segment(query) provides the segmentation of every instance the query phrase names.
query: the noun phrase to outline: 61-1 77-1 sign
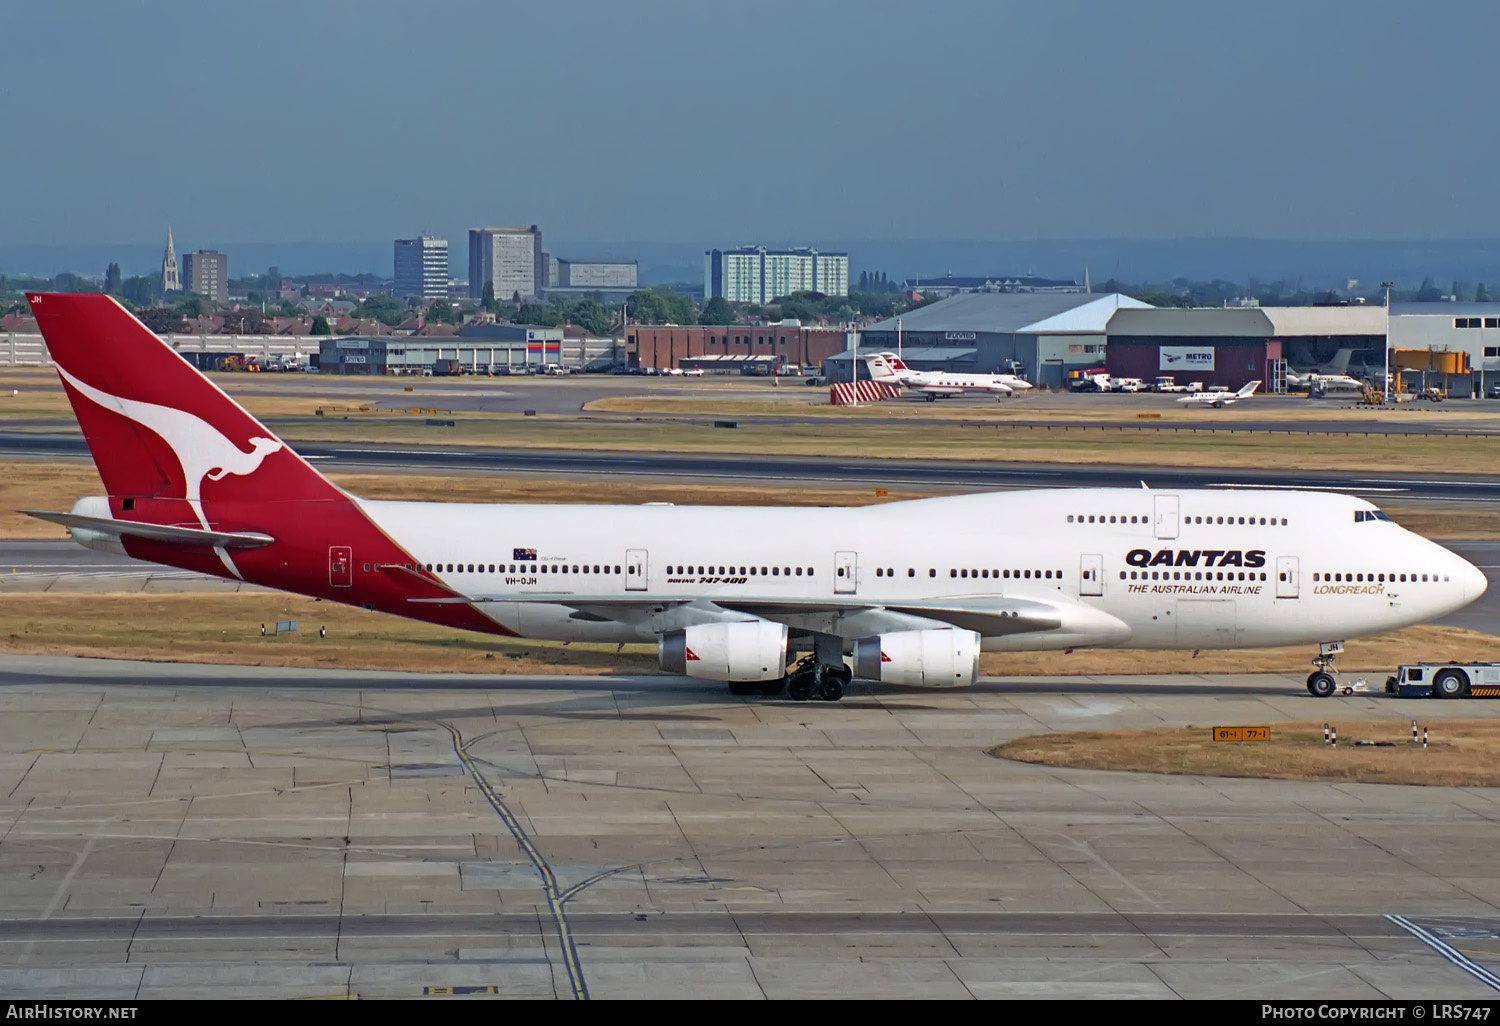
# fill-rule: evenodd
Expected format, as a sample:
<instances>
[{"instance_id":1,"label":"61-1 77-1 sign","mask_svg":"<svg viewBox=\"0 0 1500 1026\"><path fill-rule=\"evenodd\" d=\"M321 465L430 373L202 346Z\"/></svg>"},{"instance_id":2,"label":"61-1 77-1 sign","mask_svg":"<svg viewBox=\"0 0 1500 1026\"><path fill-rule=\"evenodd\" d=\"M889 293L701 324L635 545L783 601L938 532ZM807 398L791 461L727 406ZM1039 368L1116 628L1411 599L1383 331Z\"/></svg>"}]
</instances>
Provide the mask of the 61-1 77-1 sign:
<instances>
[{"instance_id":1,"label":"61-1 77-1 sign","mask_svg":"<svg viewBox=\"0 0 1500 1026\"><path fill-rule=\"evenodd\" d=\"M1233 742L1266 741L1270 739L1269 726L1215 726L1213 730L1213 740L1217 742Z\"/></svg>"}]
</instances>

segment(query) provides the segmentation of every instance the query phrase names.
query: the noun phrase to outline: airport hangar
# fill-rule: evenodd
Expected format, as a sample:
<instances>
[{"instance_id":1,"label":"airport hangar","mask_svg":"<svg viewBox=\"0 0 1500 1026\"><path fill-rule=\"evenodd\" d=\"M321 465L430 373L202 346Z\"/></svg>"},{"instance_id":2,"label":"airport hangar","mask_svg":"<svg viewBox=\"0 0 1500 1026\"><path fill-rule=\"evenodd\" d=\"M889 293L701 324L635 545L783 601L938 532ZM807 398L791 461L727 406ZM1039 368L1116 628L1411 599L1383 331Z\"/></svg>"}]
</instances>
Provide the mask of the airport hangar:
<instances>
[{"instance_id":1,"label":"airport hangar","mask_svg":"<svg viewBox=\"0 0 1500 1026\"><path fill-rule=\"evenodd\" d=\"M962 293L909 312L899 318L888 318L862 330L858 356L868 357L883 351L899 352L911 369L977 373L1019 373L1041 387L1060 389L1065 386L1067 371L1102 366L1108 320L1118 309L1149 309L1149 305L1120 294L991 292ZM850 381L848 353L823 364L830 381Z\"/></svg>"},{"instance_id":2,"label":"airport hangar","mask_svg":"<svg viewBox=\"0 0 1500 1026\"><path fill-rule=\"evenodd\" d=\"M1500 383L1500 303L1453 302L1409 303L1392 304L1390 318L1390 338L1393 370L1427 372L1424 380L1449 386L1458 385L1448 375L1468 376L1461 387L1475 395L1486 395L1489 388Z\"/></svg>"},{"instance_id":3,"label":"airport hangar","mask_svg":"<svg viewBox=\"0 0 1500 1026\"><path fill-rule=\"evenodd\" d=\"M1112 378L1137 378L1149 383L1160 377L1171 377L1177 385L1200 381L1206 387L1237 389L1250 381L1259 381L1267 391L1283 391L1285 366L1312 366L1331 360L1338 349L1353 349L1350 373L1375 372L1382 368L1385 333L1385 308L1351 305L1316 307L1239 307L1122 309L1109 318L1103 365Z\"/></svg>"},{"instance_id":4,"label":"airport hangar","mask_svg":"<svg viewBox=\"0 0 1500 1026\"><path fill-rule=\"evenodd\" d=\"M1308 367L1331 361L1339 349L1353 349L1350 373L1376 374L1383 367L1387 312L1380 306L1158 308L1118 294L966 293L902 314L899 345L905 362L913 368L982 373L1016 371L1044 388L1061 389L1083 369L1099 369L1119 378L1173 378L1177 383L1238 388L1251 379L1261 381L1267 392L1279 387L1283 366ZM1486 351L1500 376L1500 317L1493 317L1493 330L1461 326L1487 323L1482 314L1434 319L1433 304L1412 304L1425 323L1405 327L1413 349L1455 347L1469 339L1477 362ZM873 324L861 334L859 357L898 349L896 317ZM824 362L832 381L849 381L849 352ZM1392 309L1392 347L1399 346L1406 311Z\"/></svg>"}]
</instances>

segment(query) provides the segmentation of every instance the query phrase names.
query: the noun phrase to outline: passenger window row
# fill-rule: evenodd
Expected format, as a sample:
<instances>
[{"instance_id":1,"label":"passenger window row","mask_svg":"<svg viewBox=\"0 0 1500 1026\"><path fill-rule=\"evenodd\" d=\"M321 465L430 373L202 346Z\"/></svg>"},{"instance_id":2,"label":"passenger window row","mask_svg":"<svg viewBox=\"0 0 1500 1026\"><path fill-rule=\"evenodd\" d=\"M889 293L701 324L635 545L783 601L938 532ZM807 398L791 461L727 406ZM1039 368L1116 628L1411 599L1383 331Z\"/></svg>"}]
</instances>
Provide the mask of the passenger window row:
<instances>
[{"instance_id":1,"label":"passenger window row","mask_svg":"<svg viewBox=\"0 0 1500 1026\"><path fill-rule=\"evenodd\" d=\"M1135 580L1242 581L1242 582L1267 581L1266 573L1235 571L1154 571L1143 571L1129 571L1128 580ZM1118 573L1121 580L1127 580L1127 572L1122 570Z\"/></svg>"},{"instance_id":2,"label":"passenger window row","mask_svg":"<svg viewBox=\"0 0 1500 1026\"><path fill-rule=\"evenodd\" d=\"M1229 524L1271 526L1288 526L1287 518L1264 517L1224 516L1184 516L1183 524ZM1145 516L1131 515L1080 515L1067 515L1067 523L1149 524L1151 520Z\"/></svg>"},{"instance_id":3,"label":"passenger window row","mask_svg":"<svg viewBox=\"0 0 1500 1026\"><path fill-rule=\"evenodd\" d=\"M684 574L730 576L814 576L814 569L810 567L768 567L740 566L668 565L667 574L679 575Z\"/></svg>"},{"instance_id":4,"label":"passenger window row","mask_svg":"<svg viewBox=\"0 0 1500 1026\"><path fill-rule=\"evenodd\" d=\"M618 565L574 565L543 563L539 564L487 564L466 564L425 564L425 568L428 572L449 573L566 573L621 574L622 568Z\"/></svg>"},{"instance_id":5,"label":"passenger window row","mask_svg":"<svg viewBox=\"0 0 1500 1026\"><path fill-rule=\"evenodd\" d=\"M1288 518L1262 517L1208 516L1188 516L1183 518L1185 524L1207 524L1222 525L1227 524L1271 526L1288 526Z\"/></svg>"},{"instance_id":6,"label":"passenger window row","mask_svg":"<svg viewBox=\"0 0 1500 1026\"><path fill-rule=\"evenodd\" d=\"M1064 573L1060 570L985 569L949 568L949 578L1025 579L1062 579ZM875 572L876 577L896 577L895 568L877 568ZM917 575L916 568L908 568L905 575L910 579ZM937 568L929 568L928 573L929 578L936 578L938 574Z\"/></svg>"},{"instance_id":7,"label":"passenger window row","mask_svg":"<svg viewBox=\"0 0 1500 1026\"><path fill-rule=\"evenodd\" d=\"M1449 581L1449 575L1430 574L1402 573L1325 573L1314 572L1312 576L1314 582L1333 583L1411 583L1428 582Z\"/></svg>"}]
</instances>

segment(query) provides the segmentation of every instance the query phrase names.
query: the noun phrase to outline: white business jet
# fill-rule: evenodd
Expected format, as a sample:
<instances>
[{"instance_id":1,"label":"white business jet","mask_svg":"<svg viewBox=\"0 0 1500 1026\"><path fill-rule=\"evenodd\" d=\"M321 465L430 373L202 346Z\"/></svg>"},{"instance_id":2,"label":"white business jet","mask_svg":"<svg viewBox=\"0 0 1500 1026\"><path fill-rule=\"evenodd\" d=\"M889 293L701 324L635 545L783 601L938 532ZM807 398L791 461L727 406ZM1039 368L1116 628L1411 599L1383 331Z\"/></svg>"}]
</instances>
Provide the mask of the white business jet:
<instances>
[{"instance_id":1,"label":"white business jet","mask_svg":"<svg viewBox=\"0 0 1500 1026\"><path fill-rule=\"evenodd\" d=\"M1230 405L1240 400L1249 398L1259 387L1260 381L1250 381L1235 392L1221 389L1190 394L1176 400L1178 403L1219 408Z\"/></svg>"},{"instance_id":2,"label":"white business jet","mask_svg":"<svg viewBox=\"0 0 1500 1026\"><path fill-rule=\"evenodd\" d=\"M969 374L938 371L919 371L909 368L896 353L883 352L868 360L873 381L899 385L925 397L927 401L973 394L994 394L1001 397L1034 388L1031 383L1014 374Z\"/></svg>"}]
</instances>

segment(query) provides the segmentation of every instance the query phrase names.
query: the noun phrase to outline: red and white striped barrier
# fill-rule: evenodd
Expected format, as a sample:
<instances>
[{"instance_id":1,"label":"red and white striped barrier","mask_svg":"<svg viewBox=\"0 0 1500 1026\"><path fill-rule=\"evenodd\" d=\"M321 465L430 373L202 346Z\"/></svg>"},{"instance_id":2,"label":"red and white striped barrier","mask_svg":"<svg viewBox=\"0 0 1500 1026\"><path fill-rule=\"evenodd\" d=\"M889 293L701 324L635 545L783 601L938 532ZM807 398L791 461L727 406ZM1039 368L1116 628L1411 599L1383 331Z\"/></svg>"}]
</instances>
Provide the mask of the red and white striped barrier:
<instances>
[{"instance_id":1,"label":"red and white striped barrier","mask_svg":"<svg viewBox=\"0 0 1500 1026\"><path fill-rule=\"evenodd\" d=\"M830 404L837 406L850 405L857 402L873 402L900 397L899 387L880 382L866 381L859 381L852 383L836 383L830 385Z\"/></svg>"}]
</instances>

